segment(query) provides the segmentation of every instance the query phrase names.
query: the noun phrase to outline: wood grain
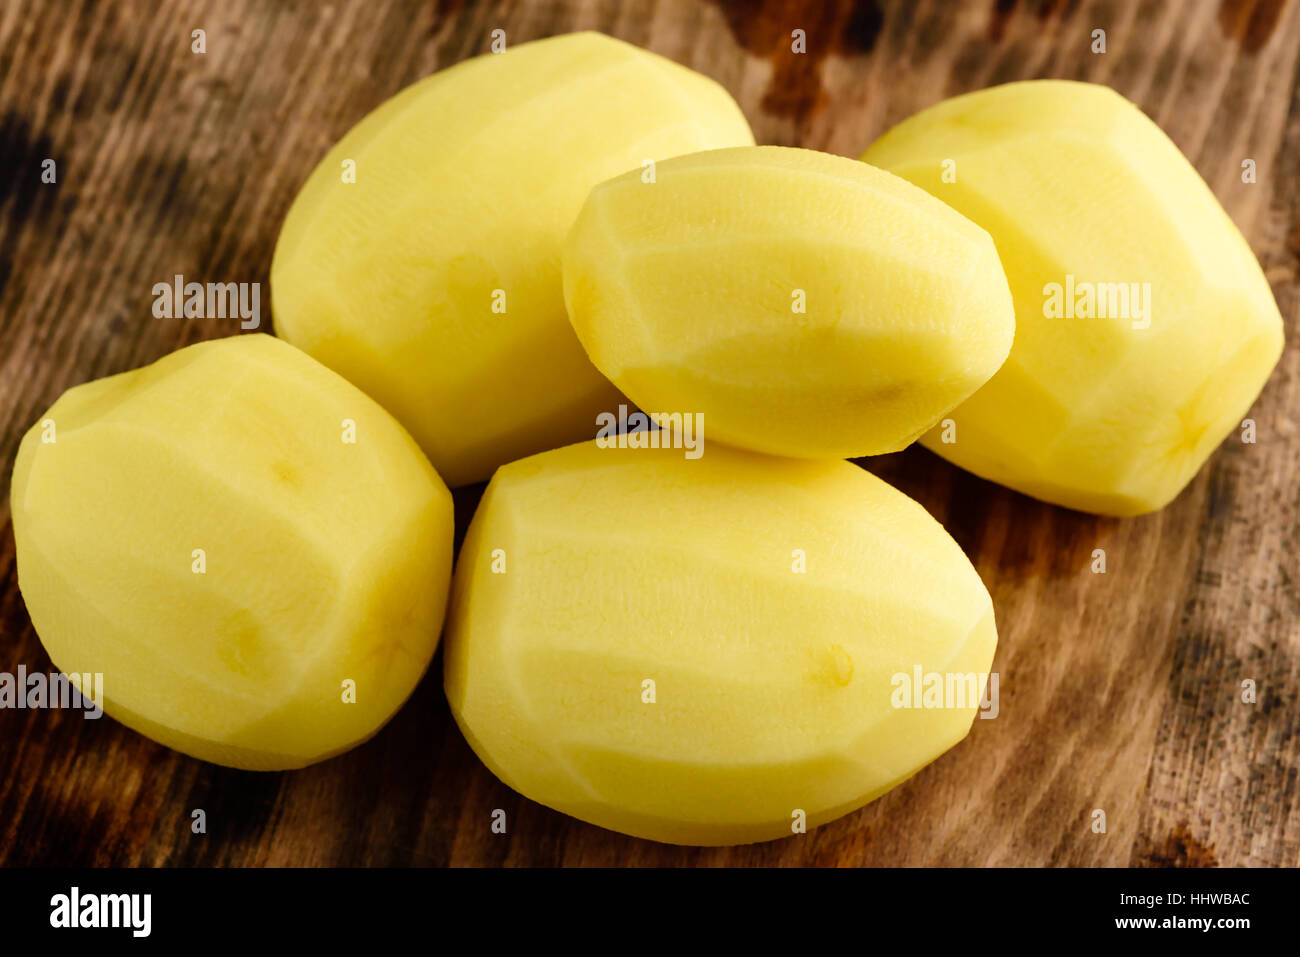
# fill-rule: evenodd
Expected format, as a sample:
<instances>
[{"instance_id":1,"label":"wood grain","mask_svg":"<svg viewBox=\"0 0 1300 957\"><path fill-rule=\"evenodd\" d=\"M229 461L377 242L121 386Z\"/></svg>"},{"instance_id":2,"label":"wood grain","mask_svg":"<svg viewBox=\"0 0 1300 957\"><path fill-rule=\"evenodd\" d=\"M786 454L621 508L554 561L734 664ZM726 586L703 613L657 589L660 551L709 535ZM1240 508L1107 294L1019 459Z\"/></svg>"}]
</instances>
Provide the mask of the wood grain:
<instances>
[{"instance_id":1,"label":"wood grain","mask_svg":"<svg viewBox=\"0 0 1300 957\"><path fill-rule=\"evenodd\" d=\"M918 448L865 464L927 506L953 532L991 589L1000 625L1001 712L943 758L873 805L808 835L741 849L682 849L626 838L568 819L515 795L482 768L451 722L440 688L440 659L401 713L369 744L320 766L285 774L244 773L203 764L162 748L114 723L53 711L0 711L0 864L307 865L1295 865L1300 859L1300 555L1300 358L1296 319L1300 306L1300 2L819 3L437 3L81 2L46 0L0 6L0 496L0 670L50 668L18 594L6 498L19 436L66 387L153 361L175 347L239 331L232 321L154 319L151 286L172 277L264 283L278 228L296 191L325 150L370 108L420 76L486 50L496 27L513 43L579 28L599 28L692 66L725 84L747 112L759 140L856 155L889 125L949 95L1023 77L1067 77L1107 83L1138 103L1184 149L1258 253L1287 321L1288 349L1254 410L1259 443L1228 439L1184 494L1159 514L1120 522L1046 506L970 476ZM807 30L808 54L790 53L789 33ZM461 528L481 490L458 494ZM190 833L192 809L207 811L208 834ZM1107 574L1089 572L1093 548L1107 550ZM1257 681L1258 704L1240 703L1240 682ZM508 812L508 834L490 833L494 808ZM190 52L192 29L207 30L207 54ZM1090 52L1092 29L1107 30L1108 52ZM57 161L57 185L39 182L44 159ZM1242 159L1257 161L1258 183L1241 183ZM1090 831L1095 808L1107 812L1108 833Z\"/></svg>"}]
</instances>

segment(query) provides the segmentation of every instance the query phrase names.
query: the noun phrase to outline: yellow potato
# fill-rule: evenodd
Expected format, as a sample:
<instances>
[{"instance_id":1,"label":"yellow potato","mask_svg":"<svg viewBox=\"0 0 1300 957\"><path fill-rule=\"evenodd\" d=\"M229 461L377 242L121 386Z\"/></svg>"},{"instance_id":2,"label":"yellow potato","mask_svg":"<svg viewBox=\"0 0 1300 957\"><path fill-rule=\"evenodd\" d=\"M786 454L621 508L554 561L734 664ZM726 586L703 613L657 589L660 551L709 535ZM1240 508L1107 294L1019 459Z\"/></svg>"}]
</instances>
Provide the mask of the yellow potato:
<instances>
[{"instance_id":1,"label":"yellow potato","mask_svg":"<svg viewBox=\"0 0 1300 957\"><path fill-rule=\"evenodd\" d=\"M604 449L591 442L538 455L500 468L489 485L459 556L445 646L445 683L453 714L475 752L500 779L533 800L603 827L660 841L687 844L747 843L790 835L804 815L810 827L843 815L883 794L964 738L997 644L992 605L980 578L953 540L918 504L852 463L771 458L714 444L696 461L676 449ZM936 700L945 707L905 708L897 678L918 672L965 679L967 692Z\"/></svg>"},{"instance_id":2,"label":"yellow potato","mask_svg":"<svg viewBox=\"0 0 1300 957\"><path fill-rule=\"evenodd\" d=\"M287 216L270 271L276 332L371 394L407 427L451 487L485 479L505 461L594 435L596 415L618 404L618 392L591 366L566 320L560 276L560 244L592 185L626 170L686 152L754 142L740 109L718 84L675 63L597 33L579 33L519 45L502 54L477 57L415 83L365 117L329 152L307 181Z\"/></svg>"},{"instance_id":3,"label":"yellow potato","mask_svg":"<svg viewBox=\"0 0 1300 957\"><path fill-rule=\"evenodd\" d=\"M752 146L694 154L661 163L651 184L637 170L595 187L566 242L564 257L565 294L573 327L595 365L646 412L701 413L710 436L738 446L786 456L837 458L892 452L907 446L986 381L1004 360L1011 346L1015 325L1010 296L992 241L984 231L916 187L890 174L844 158L808 150Z\"/></svg>"},{"instance_id":4,"label":"yellow potato","mask_svg":"<svg viewBox=\"0 0 1300 957\"><path fill-rule=\"evenodd\" d=\"M452 518L451 496L409 435L375 402L297 349L266 335L245 335L193 345L147 367L75 387L64 394L22 440L14 469L11 499L20 587L38 635L56 666L68 674L101 673L107 714L167 746L214 763L249 769L297 768L348 749L374 734L405 700L427 667L438 639L450 581Z\"/></svg>"},{"instance_id":5,"label":"yellow potato","mask_svg":"<svg viewBox=\"0 0 1300 957\"><path fill-rule=\"evenodd\" d=\"M1044 500L1082 510L1123 516L1158 510L1182 490L1218 444L1241 423L1282 352L1282 320L1260 265L1203 180L1167 136L1135 106L1104 86L1046 79L1010 84L951 99L910 118L873 144L862 159L916 183L984 227L994 238L1014 296L1017 328L1011 356L992 379L922 442L943 457L977 474Z\"/></svg>"}]
</instances>

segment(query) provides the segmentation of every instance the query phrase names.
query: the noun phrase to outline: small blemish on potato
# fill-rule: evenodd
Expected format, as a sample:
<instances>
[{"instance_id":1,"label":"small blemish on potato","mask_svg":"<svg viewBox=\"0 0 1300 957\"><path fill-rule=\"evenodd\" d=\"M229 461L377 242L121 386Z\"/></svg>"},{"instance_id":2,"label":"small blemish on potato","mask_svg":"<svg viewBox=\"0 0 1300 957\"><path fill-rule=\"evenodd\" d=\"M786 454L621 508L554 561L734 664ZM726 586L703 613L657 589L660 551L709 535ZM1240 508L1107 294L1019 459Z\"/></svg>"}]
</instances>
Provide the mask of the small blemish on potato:
<instances>
[{"instance_id":1,"label":"small blemish on potato","mask_svg":"<svg viewBox=\"0 0 1300 957\"><path fill-rule=\"evenodd\" d=\"M240 610L229 617L219 630L216 651L218 658L231 672L243 676L253 675L260 662L269 658L270 651L267 639L253 615L248 610Z\"/></svg>"},{"instance_id":2,"label":"small blemish on potato","mask_svg":"<svg viewBox=\"0 0 1300 957\"><path fill-rule=\"evenodd\" d=\"M824 658L826 673L834 683L840 686L846 686L851 682L854 669L853 659L843 646L837 643L831 643L826 646Z\"/></svg>"},{"instance_id":3,"label":"small blemish on potato","mask_svg":"<svg viewBox=\"0 0 1300 957\"><path fill-rule=\"evenodd\" d=\"M272 471L276 481L296 488L301 485L301 476L297 467L286 461L280 461L272 464Z\"/></svg>"}]
</instances>

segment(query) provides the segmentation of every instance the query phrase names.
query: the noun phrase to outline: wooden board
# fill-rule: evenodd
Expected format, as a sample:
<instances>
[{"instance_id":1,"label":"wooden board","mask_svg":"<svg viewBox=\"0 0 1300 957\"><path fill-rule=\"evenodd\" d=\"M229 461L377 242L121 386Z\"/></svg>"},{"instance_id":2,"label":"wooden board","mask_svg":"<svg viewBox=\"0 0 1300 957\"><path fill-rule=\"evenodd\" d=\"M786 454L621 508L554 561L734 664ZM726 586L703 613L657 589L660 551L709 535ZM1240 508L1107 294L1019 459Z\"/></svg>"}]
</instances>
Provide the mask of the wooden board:
<instances>
[{"instance_id":1,"label":"wooden board","mask_svg":"<svg viewBox=\"0 0 1300 957\"><path fill-rule=\"evenodd\" d=\"M50 668L18 594L6 497L19 436L66 387L150 362L182 345L239 331L232 321L154 319L151 287L174 276L264 284L278 228L296 191L324 151L367 111L418 77L486 50L497 27L514 43L580 28L599 28L692 66L724 83L745 109L760 141L856 155L889 125L949 95L1023 77L1067 77L1108 83L1138 103L1186 152L1257 251L1288 323L1288 349L1254 410L1258 444L1228 439L1184 494L1159 514L1121 522L1046 506L968 475L918 448L866 464L928 507L952 531L991 589L1000 625L1001 714L911 781L858 813L802 837L736 849L682 849L631 839L573 821L518 797L482 768L448 717L437 660L411 701L375 739L349 754L300 772L261 775L209 766L164 749L114 723L56 711L0 711L0 864L471 865L1295 865L1300 858L1300 623L1300 422L1300 280L1300 2L820 3L444 3L82 2L43 0L0 6L0 496L0 671ZM462 529L480 489L458 495ZM58 185L40 183L44 159L57 161ZM191 810L207 812L208 833L191 834ZM1258 704L1240 702L1240 683L1258 682ZM806 30L808 53L791 53L791 30ZM507 811L508 834L490 832L491 812ZM1090 52L1092 30L1107 30L1107 53ZM1107 574L1089 571L1095 548L1107 551ZM194 28L206 30L207 54L190 52ZM1240 181L1244 158L1256 160L1258 182ZM1106 811L1107 833L1092 832L1093 809Z\"/></svg>"}]
</instances>

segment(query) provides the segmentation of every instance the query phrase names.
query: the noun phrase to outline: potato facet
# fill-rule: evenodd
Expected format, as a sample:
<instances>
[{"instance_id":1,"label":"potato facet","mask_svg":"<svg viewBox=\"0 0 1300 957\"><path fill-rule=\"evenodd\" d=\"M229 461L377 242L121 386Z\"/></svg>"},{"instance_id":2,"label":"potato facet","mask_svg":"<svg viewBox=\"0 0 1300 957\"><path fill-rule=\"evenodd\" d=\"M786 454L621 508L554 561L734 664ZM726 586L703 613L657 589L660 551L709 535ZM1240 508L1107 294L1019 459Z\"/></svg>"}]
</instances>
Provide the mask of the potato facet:
<instances>
[{"instance_id":1,"label":"potato facet","mask_svg":"<svg viewBox=\"0 0 1300 957\"><path fill-rule=\"evenodd\" d=\"M682 153L754 142L744 116L722 86L677 64L600 34L580 33L523 44L504 53L474 58L413 84L366 117L330 151L306 183L287 216L272 263L271 288L276 332L371 394L407 427L451 487L484 479L506 461L593 435L595 415L616 405L620 396L587 360L566 319L560 276L560 244L592 185L626 170ZM348 160L355 164L355 182L342 181Z\"/></svg>"},{"instance_id":2,"label":"potato facet","mask_svg":"<svg viewBox=\"0 0 1300 957\"><path fill-rule=\"evenodd\" d=\"M897 451L912 442L992 376L1010 349L1015 326L1010 296L992 241L985 232L910 183L846 158L800 149L753 146L688 155L661 163L651 184L635 171L595 187L565 244L565 293L573 327L595 365L645 411L701 413L712 437L736 446L793 457L840 458Z\"/></svg>"},{"instance_id":3,"label":"potato facet","mask_svg":"<svg viewBox=\"0 0 1300 957\"><path fill-rule=\"evenodd\" d=\"M896 708L896 676L939 672L984 680L997 645L992 605L983 583L960 549L921 506L852 463L771 458L714 444L696 461L675 450L601 448L592 441L535 456L499 469L488 487L459 556L445 646L445 686L454 716L476 753L500 779L534 801L607 828L668 843L742 844L789 835L800 811L812 827L874 800L962 739L971 725L980 691L942 708Z\"/></svg>"},{"instance_id":4,"label":"potato facet","mask_svg":"<svg viewBox=\"0 0 1300 957\"><path fill-rule=\"evenodd\" d=\"M190 346L141 369L87 383L67 391L23 438L15 464L11 498L20 588L41 642L62 672L103 674L106 713L165 745L204 760L249 770L300 767L348 749L376 732L414 689L436 647L449 588L452 538L451 496L409 435L374 401L294 347L264 335L243 335ZM347 681L355 682L355 704L346 701Z\"/></svg>"},{"instance_id":5,"label":"potato facet","mask_svg":"<svg viewBox=\"0 0 1300 957\"><path fill-rule=\"evenodd\" d=\"M1084 511L1124 516L1160 509L1176 496L1248 411L1282 351L1282 320L1267 281L1250 249L1203 180L1168 137L1135 106L1106 87L1070 81L1041 80L1013 83L947 100L905 121L872 145L862 159L916 183L984 227L993 236L1011 286L1018 328L1009 359L991 380L954 412L949 442L936 429L921 442L962 468L1035 497Z\"/></svg>"}]
</instances>

